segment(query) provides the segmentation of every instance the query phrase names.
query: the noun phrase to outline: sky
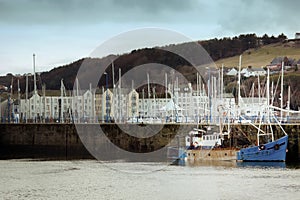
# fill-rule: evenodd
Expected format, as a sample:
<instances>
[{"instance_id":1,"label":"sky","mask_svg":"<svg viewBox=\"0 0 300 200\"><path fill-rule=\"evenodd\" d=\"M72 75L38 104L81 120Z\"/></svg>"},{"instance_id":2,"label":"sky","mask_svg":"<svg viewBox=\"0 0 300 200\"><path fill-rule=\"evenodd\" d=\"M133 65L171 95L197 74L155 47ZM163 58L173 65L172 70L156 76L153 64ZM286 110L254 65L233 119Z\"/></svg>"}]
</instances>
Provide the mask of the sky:
<instances>
[{"instance_id":1,"label":"sky","mask_svg":"<svg viewBox=\"0 0 300 200\"><path fill-rule=\"evenodd\" d=\"M261 37L264 33L277 36L282 33L293 39L295 32L300 32L299 22L300 16L300 1L296 0L283 1L279 0L202 0L103 0L21 0L14 1L8 0L0 0L0 76L8 73L21 74L33 72L32 55L36 53L36 71L47 71L59 66L70 63L84 57L88 57L98 46L113 37L125 32L146 27L152 27L171 30L179 33L193 40L203 40L207 39L237 36L241 34L254 33ZM166 41L172 43L184 42L183 41ZM154 44L148 43L149 47ZM148 38L139 38L144 40Z\"/></svg>"}]
</instances>

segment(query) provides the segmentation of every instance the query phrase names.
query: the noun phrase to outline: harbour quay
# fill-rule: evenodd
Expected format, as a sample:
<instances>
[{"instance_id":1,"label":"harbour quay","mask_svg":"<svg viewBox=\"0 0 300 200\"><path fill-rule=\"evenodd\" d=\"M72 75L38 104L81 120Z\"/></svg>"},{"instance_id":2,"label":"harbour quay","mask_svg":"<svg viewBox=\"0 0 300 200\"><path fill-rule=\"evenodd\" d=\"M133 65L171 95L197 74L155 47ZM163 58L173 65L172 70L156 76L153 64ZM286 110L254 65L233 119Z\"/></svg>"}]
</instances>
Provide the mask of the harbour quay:
<instances>
[{"instance_id":1,"label":"harbour quay","mask_svg":"<svg viewBox=\"0 0 300 200\"><path fill-rule=\"evenodd\" d=\"M156 124L107 123L81 123L77 124L67 123L62 124L56 123L19 123L17 124L3 123L0 126L0 159L48 159L52 160L91 159L95 158L94 152L101 152L101 159L108 160L111 158L118 158L117 154L112 157L112 153L118 154L110 150L110 145L115 146L125 151L139 154L153 152L161 150L165 147L172 145L180 145L184 143L184 138L188 132L197 126L197 124L178 124L174 123ZM231 130L233 133L231 140L232 147L243 147L243 145L255 145L256 135L257 131L253 126L245 124L231 124ZM294 123L292 124L282 124L282 126L289 136L287 161L300 161L300 124ZM281 133L280 129L274 126L274 135L276 136ZM198 127L203 127L208 124L198 124Z\"/></svg>"}]
</instances>

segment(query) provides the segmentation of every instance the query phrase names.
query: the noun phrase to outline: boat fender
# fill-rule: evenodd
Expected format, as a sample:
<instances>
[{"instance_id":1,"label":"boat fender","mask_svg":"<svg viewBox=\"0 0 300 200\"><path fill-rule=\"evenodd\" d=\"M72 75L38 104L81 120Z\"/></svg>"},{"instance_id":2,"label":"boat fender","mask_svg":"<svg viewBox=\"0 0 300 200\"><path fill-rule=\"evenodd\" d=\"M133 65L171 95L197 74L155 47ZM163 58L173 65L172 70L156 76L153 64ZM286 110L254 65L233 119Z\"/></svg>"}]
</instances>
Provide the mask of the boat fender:
<instances>
[{"instance_id":1,"label":"boat fender","mask_svg":"<svg viewBox=\"0 0 300 200\"><path fill-rule=\"evenodd\" d=\"M259 145L258 149L259 147L259 150L265 150L265 145Z\"/></svg>"},{"instance_id":2,"label":"boat fender","mask_svg":"<svg viewBox=\"0 0 300 200\"><path fill-rule=\"evenodd\" d=\"M274 146L274 150L279 150L280 149L280 145L279 144L275 144Z\"/></svg>"}]
</instances>

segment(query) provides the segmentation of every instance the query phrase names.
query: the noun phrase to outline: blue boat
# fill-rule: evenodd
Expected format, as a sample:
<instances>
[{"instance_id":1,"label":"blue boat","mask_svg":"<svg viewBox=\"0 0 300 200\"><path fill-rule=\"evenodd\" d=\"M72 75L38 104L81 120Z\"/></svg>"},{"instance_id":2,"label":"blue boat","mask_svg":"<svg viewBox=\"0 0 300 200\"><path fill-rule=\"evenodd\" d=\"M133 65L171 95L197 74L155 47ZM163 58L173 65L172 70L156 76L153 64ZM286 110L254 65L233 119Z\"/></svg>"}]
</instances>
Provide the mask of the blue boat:
<instances>
[{"instance_id":1,"label":"blue boat","mask_svg":"<svg viewBox=\"0 0 300 200\"><path fill-rule=\"evenodd\" d=\"M237 160L240 161L284 161L286 160L286 156L288 140L288 135L286 135L282 137L272 142L271 142L257 146L246 148L241 149L237 154Z\"/></svg>"}]
</instances>

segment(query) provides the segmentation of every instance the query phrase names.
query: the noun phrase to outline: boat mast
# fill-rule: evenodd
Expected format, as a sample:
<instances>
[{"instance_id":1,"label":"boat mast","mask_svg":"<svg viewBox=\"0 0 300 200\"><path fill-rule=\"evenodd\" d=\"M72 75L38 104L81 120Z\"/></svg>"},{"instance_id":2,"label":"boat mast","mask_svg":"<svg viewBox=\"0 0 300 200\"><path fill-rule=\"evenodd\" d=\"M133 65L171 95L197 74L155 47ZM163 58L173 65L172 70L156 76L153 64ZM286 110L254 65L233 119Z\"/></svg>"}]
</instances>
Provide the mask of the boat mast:
<instances>
[{"instance_id":1,"label":"boat mast","mask_svg":"<svg viewBox=\"0 0 300 200\"><path fill-rule=\"evenodd\" d=\"M121 94L122 96L121 85L121 68L119 68L119 86L118 84L119 88L119 93L118 97L119 95L118 99L119 97L118 101L119 113L119 122L121 122L122 118L122 108L121 103L122 99L121 96L122 98Z\"/></svg>"},{"instance_id":2,"label":"boat mast","mask_svg":"<svg viewBox=\"0 0 300 200\"><path fill-rule=\"evenodd\" d=\"M20 88L19 77L17 81L18 87L18 100L20 106Z\"/></svg>"},{"instance_id":3,"label":"boat mast","mask_svg":"<svg viewBox=\"0 0 300 200\"><path fill-rule=\"evenodd\" d=\"M152 117L155 117L156 119L156 109L157 105L156 104L155 91L155 87L153 87L153 91L154 105L154 113Z\"/></svg>"},{"instance_id":4,"label":"boat mast","mask_svg":"<svg viewBox=\"0 0 300 200\"><path fill-rule=\"evenodd\" d=\"M269 124L270 120L269 122L270 118L270 103L269 88L269 67L267 70L267 85L266 89L267 97L267 121Z\"/></svg>"},{"instance_id":5,"label":"boat mast","mask_svg":"<svg viewBox=\"0 0 300 200\"><path fill-rule=\"evenodd\" d=\"M197 125L199 121L199 86L200 88L199 84L200 80L199 79L199 74L197 71L197 75L196 80L197 80L196 87L196 91L197 89L196 94L196 101L197 111L197 115L196 120L197 118ZM197 127L198 129L198 126Z\"/></svg>"},{"instance_id":6,"label":"boat mast","mask_svg":"<svg viewBox=\"0 0 300 200\"><path fill-rule=\"evenodd\" d=\"M241 81L241 67L242 59L242 55L240 55L239 59L239 63L238 78L238 115L240 118L241 107L240 109L241 103L241 87L240 89Z\"/></svg>"},{"instance_id":7,"label":"boat mast","mask_svg":"<svg viewBox=\"0 0 300 200\"><path fill-rule=\"evenodd\" d=\"M221 73L221 84L220 91L221 89L220 93L221 95L220 96L223 103L223 97L224 83L224 64L222 64Z\"/></svg>"},{"instance_id":8,"label":"boat mast","mask_svg":"<svg viewBox=\"0 0 300 200\"><path fill-rule=\"evenodd\" d=\"M144 91L144 87L142 90L142 103L143 111L142 115L143 113L142 117L144 117L145 111L145 104Z\"/></svg>"},{"instance_id":9,"label":"boat mast","mask_svg":"<svg viewBox=\"0 0 300 200\"><path fill-rule=\"evenodd\" d=\"M64 109L63 100L63 89L64 91L63 79L61 79L61 96L60 101L61 99L60 112L60 123L63 123L63 119L64 121L63 116L63 107Z\"/></svg>"},{"instance_id":10,"label":"boat mast","mask_svg":"<svg viewBox=\"0 0 300 200\"><path fill-rule=\"evenodd\" d=\"M208 91L209 105L209 116L210 114L209 119L209 123L213 122L212 121L212 118L211 113L212 115L211 100L211 86L210 71L210 67L207 67L208 71L208 78L207 85Z\"/></svg>"},{"instance_id":11,"label":"boat mast","mask_svg":"<svg viewBox=\"0 0 300 200\"><path fill-rule=\"evenodd\" d=\"M288 118L289 116L290 111L289 113L290 110L290 97L291 99L290 94L291 96L290 91L290 86L288 86L288 98L287 107L288 111L287 114Z\"/></svg>"},{"instance_id":12,"label":"boat mast","mask_svg":"<svg viewBox=\"0 0 300 200\"><path fill-rule=\"evenodd\" d=\"M269 76L270 77L269 69L268 67L267 74L268 72L267 83L267 94L268 108L267 113L268 111L268 123L271 125L269 126L271 131L272 143L274 140L274 135L272 127L270 121L270 90L269 92L270 84L270 80ZM272 115L273 117L273 114Z\"/></svg>"},{"instance_id":13,"label":"boat mast","mask_svg":"<svg viewBox=\"0 0 300 200\"><path fill-rule=\"evenodd\" d=\"M259 105L261 103L260 98L261 98L261 94L260 81L260 77L259 75L257 81L258 79L258 91Z\"/></svg>"},{"instance_id":14,"label":"boat mast","mask_svg":"<svg viewBox=\"0 0 300 200\"><path fill-rule=\"evenodd\" d=\"M150 96L151 98L150 86L149 73L147 73L147 83L148 97L147 114L148 118L150 115L149 111L150 113L150 108L152 108L152 105L150 105L151 103Z\"/></svg>"},{"instance_id":15,"label":"boat mast","mask_svg":"<svg viewBox=\"0 0 300 200\"><path fill-rule=\"evenodd\" d=\"M167 73L165 73L165 102L167 105L167 99L168 93L167 95L168 90L167 79ZM167 113L164 114L166 115L165 118L166 118L165 121L167 118Z\"/></svg>"},{"instance_id":16,"label":"boat mast","mask_svg":"<svg viewBox=\"0 0 300 200\"><path fill-rule=\"evenodd\" d=\"M44 84L42 85L43 97L43 121L45 124L46 112L46 99L45 95L46 85Z\"/></svg>"},{"instance_id":17,"label":"boat mast","mask_svg":"<svg viewBox=\"0 0 300 200\"><path fill-rule=\"evenodd\" d=\"M281 88L280 99L281 97L280 102L280 109L281 107L280 115L280 119L282 123L283 115L283 83L284 69L284 62L282 62L281 75Z\"/></svg>"},{"instance_id":18,"label":"boat mast","mask_svg":"<svg viewBox=\"0 0 300 200\"><path fill-rule=\"evenodd\" d=\"M28 114L27 116L28 112L28 73L26 73L26 82L25 97L25 114L24 112L25 116L25 122L27 123Z\"/></svg>"},{"instance_id":19,"label":"boat mast","mask_svg":"<svg viewBox=\"0 0 300 200\"><path fill-rule=\"evenodd\" d=\"M35 54L33 54L33 63L34 77L34 100L33 105L34 115L33 117L35 121L36 119L36 97L37 93L36 78L35 63Z\"/></svg>"},{"instance_id":20,"label":"boat mast","mask_svg":"<svg viewBox=\"0 0 300 200\"><path fill-rule=\"evenodd\" d=\"M271 87L271 104L273 107L274 97L274 83L272 80Z\"/></svg>"},{"instance_id":21,"label":"boat mast","mask_svg":"<svg viewBox=\"0 0 300 200\"><path fill-rule=\"evenodd\" d=\"M8 121L9 123L12 118L13 117L12 114L14 111L13 104L14 106L13 101L13 77L12 75L11 84L11 92L10 97L8 103L9 103L8 116L9 120Z\"/></svg>"}]
</instances>

